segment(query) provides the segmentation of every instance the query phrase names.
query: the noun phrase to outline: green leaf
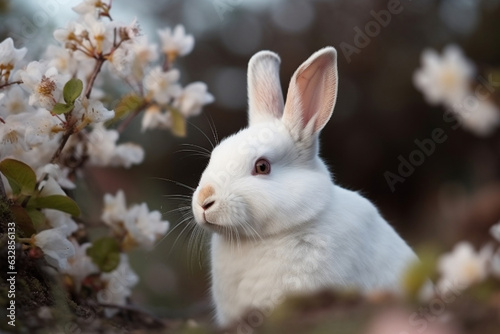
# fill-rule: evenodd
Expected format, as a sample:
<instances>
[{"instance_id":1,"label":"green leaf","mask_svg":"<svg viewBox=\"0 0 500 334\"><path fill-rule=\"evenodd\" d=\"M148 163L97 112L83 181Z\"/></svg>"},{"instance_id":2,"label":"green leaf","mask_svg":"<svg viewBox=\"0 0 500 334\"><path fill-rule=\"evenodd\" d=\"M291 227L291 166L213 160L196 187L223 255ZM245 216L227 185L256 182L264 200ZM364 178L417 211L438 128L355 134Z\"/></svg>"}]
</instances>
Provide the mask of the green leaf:
<instances>
[{"instance_id":1,"label":"green leaf","mask_svg":"<svg viewBox=\"0 0 500 334\"><path fill-rule=\"evenodd\" d=\"M31 198L27 206L29 208L46 208L53 209L68 213L77 218L80 214L80 210L76 202L72 199L67 196L61 195L52 195L44 197Z\"/></svg>"},{"instance_id":2,"label":"green leaf","mask_svg":"<svg viewBox=\"0 0 500 334\"><path fill-rule=\"evenodd\" d=\"M76 78L71 78L65 85L63 89L63 93L64 101L68 104L73 104L75 101L81 94L83 90L83 84L81 80Z\"/></svg>"},{"instance_id":3,"label":"green leaf","mask_svg":"<svg viewBox=\"0 0 500 334\"><path fill-rule=\"evenodd\" d=\"M28 195L32 194L35 189L36 185L36 175L32 168L26 164L20 161L13 159L6 159L0 162L0 171L7 179L11 187L14 194L15 195L21 194Z\"/></svg>"},{"instance_id":4,"label":"green leaf","mask_svg":"<svg viewBox=\"0 0 500 334\"><path fill-rule=\"evenodd\" d=\"M415 262L410 264L407 269L403 274L402 281L402 285L408 297L417 298L420 291L430 280L434 278L436 271L436 264L438 256L438 252L430 246L428 246L419 252L418 253L419 260L415 260Z\"/></svg>"},{"instance_id":5,"label":"green leaf","mask_svg":"<svg viewBox=\"0 0 500 334\"><path fill-rule=\"evenodd\" d=\"M36 228L35 230L34 225L31 218L26 210L26 209L19 205L15 204L10 207L10 209L14 217L14 220L18 228L20 228L24 233L24 235L28 237L36 233Z\"/></svg>"},{"instance_id":6,"label":"green leaf","mask_svg":"<svg viewBox=\"0 0 500 334\"><path fill-rule=\"evenodd\" d=\"M74 107L74 105L70 104L56 103L52 110L52 113L59 114L64 114L70 112Z\"/></svg>"},{"instance_id":7,"label":"green leaf","mask_svg":"<svg viewBox=\"0 0 500 334\"><path fill-rule=\"evenodd\" d=\"M182 114L179 111L171 109L172 122L172 126L171 130L174 135L180 137L185 137L186 135L186 120Z\"/></svg>"},{"instance_id":8,"label":"green leaf","mask_svg":"<svg viewBox=\"0 0 500 334\"><path fill-rule=\"evenodd\" d=\"M134 111L139 110L142 105L144 105L144 99L140 96L132 93L124 96L118 103L114 109L115 111L115 117L109 122L111 123L115 122L126 117L130 113Z\"/></svg>"},{"instance_id":9,"label":"green leaf","mask_svg":"<svg viewBox=\"0 0 500 334\"><path fill-rule=\"evenodd\" d=\"M31 219L33 226L34 227L36 231L40 231L43 229L48 227L46 221L46 217L39 210L31 208L27 208L27 213Z\"/></svg>"},{"instance_id":10,"label":"green leaf","mask_svg":"<svg viewBox=\"0 0 500 334\"><path fill-rule=\"evenodd\" d=\"M119 264L120 260L120 247L118 242L116 239L109 237L103 237L98 239L92 243L92 246L87 249L86 253L99 268L102 272L110 272L117 268Z\"/></svg>"}]
</instances>

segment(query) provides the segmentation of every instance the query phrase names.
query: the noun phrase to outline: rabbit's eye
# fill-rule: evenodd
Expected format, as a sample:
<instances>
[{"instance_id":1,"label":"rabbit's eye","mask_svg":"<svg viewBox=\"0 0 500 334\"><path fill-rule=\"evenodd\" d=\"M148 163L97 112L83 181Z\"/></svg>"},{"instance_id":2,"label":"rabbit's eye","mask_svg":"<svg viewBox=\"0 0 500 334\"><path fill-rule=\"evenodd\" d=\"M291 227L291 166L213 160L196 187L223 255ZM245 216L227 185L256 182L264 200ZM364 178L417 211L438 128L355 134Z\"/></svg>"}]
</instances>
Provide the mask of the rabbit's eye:
<instances>
[{"instance_id":1,"label":"rabbit's eye","mask_svg":"<svg viewBox=\"0 0 500 334\"><path fill-rule=\"evenodd\" d=\"M271 166L269 161L263 158L258 160L257 160L255 164L253 174L256 175L258 174L265 175L269 174L271 170Z\"/></svg>"}]
</instances>

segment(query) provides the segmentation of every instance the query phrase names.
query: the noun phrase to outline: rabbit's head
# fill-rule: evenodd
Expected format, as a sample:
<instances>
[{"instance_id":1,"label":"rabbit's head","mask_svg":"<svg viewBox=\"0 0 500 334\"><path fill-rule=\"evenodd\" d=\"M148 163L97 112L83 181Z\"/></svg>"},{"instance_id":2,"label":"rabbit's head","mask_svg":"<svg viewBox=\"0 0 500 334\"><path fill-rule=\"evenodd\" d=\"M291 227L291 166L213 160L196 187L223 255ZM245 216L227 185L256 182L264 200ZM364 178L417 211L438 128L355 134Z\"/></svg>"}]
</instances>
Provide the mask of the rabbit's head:
<instances>
[{"instance_id":1,"label":"rabbit's head","mask_svg":"<svg viewBox=\"0 0 500 334\"><path fill-rule=\"evenodd\" d=\"M288 231L292 231L314 220L330 205L333 187L330 174L318 154L318 134L331 117L337 94L337 75L336 52L333 47L327 47L316 52L295 71L289 86L285 105L279 79L279 58L274 52L262 51L254 55L248 64L249 127L225 139L213 150L210 161L192 198L193 213L197 223L222 235L252 238L262 238Z\"/></svg>"}]
</instances>

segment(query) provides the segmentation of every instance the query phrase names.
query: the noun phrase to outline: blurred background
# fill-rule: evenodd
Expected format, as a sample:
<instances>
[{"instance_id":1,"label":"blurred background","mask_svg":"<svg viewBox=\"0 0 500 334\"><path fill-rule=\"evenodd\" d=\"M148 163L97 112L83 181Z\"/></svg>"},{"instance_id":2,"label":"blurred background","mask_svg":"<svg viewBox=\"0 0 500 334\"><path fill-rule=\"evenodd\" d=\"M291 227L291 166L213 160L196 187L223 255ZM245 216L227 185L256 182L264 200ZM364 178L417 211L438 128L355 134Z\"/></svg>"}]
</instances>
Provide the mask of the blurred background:
<instances>
[{"instance_id":1,"label":"blurred background","mask_svg":"<svg viewBox=\"0 0 500 334\"><path fill-rule=\"evenodd\" d=\"M418 249L428 244L446 251L458 240L466 239L476 243L484 242L489 227L500 219L500 133L498 129L489 137L481 137L443 121L444 108L429 106L412 82L413 72L421 66L421 53L426 47L440 51L448 44L458 44L485 79L491 75L500 83L500 55L500 0L400 0L399 14L393 14L389 22L362 47L347 56L341 45L355 47L356 27L364 31L367 22L374 21L371 11L387 10L389 0L301 0L154 0L114 0L112 13L115 20L129 22L135 17L150 40L157 40L156 29L183 24L196 41L194 52L179 60L183 84L198 80L206 83L216 100L200 116L190 119L187 138L177 138L168 132L158 130L140 133L140 117L125 132L122 140L138 142L146 149L145 163L131 169L89 169L77 195L86 220L98 225L103 194L125 189L128 204L146 201L150 208L160 210L171 223L171 229L183 219L179 213L170 211L187 204L167 196L174 195L191 195L189 190L165 179L195 187L207 161L183 152L182 143L196 144L210 149L214 136L210 126L215 126L219 138L223 138L246 126L246 66L250 57L259 50L268 49L277 52L282 58L281 77L284 93L295 69L316 50L328 45L336 47L339 53L339 93L333 118L323 131L321 138L322 155L334 173L336 182L347 188L360 191L377 205L384 216L412 246ZM190 232L184 223L173 231L151 252L132 253L132 265L142 279L132 298L160 316L195 316L208 310L208 256L202 247L189 247ZM10 36L18 47L29 47L28 60L37 59L47 40L55 43L51 35L55 27L61 27L76 16L70 8L80 2L75 0L0 0L0 40ZM447 138L411 175L391 189L384 175L387 171L397 174L400 155L406 159L417 147L413 141L431 138L432 130L442 128Z\"/></svg>"}]
</instances>

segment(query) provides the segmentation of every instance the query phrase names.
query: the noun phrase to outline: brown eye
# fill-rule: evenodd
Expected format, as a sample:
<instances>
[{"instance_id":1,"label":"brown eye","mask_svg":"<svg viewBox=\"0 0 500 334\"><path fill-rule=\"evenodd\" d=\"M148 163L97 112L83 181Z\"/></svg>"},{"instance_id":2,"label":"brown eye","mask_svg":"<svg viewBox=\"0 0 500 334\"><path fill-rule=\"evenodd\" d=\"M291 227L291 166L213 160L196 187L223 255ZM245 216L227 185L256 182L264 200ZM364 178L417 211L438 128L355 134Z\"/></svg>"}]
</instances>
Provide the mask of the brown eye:
<instances>
[{"instance_id":1,"label":"brown eye","mask_svg":"<svg viewBox=\"0 0 500 334\"><path fill-rule=\"evenodd\" d=\"M257 160L255 164L253 174L256 175L258 174L265 175L269 174L271 170L271 166L268 160L267 160L263 158L258 160Z\"/></svg>"}]
</instances>

